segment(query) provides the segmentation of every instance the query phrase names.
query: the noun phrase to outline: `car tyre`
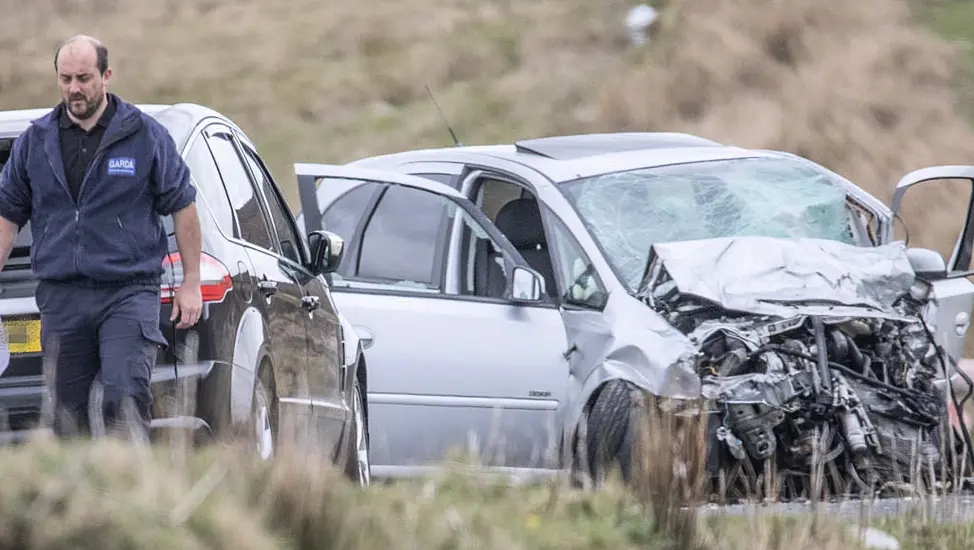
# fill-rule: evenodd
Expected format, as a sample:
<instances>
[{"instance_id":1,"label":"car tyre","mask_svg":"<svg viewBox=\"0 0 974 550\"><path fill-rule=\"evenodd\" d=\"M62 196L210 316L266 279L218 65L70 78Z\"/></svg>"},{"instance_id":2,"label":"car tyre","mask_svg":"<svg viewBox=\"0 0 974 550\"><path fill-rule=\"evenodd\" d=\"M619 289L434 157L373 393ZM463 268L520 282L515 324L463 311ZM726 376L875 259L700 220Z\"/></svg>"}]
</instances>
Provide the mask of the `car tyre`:
<instances>
[{"instance_id":1,"label":"car tyre","mask_svg":"<svg viewBox=\"0 0 974 550\"><path fill-rule=\"evenodd\" d=\"M589 475L596 486L602 485L608 472L617 465L620 469L623 481L627 484L631 482L635 431L645 399L635 386L625 380L612 380L605 384L595 400L587 416L585 449Z\"/></svg>"},{"instance_id":2,"label":"car tyre","mask_svg":"<svg viewBox=\"0 0 974 550\"><path fill-rule=\"evenodd\" d=\"M272 387L267 380L266 371L262 370L255 382L252 406L252 414L248 438L258 459L262 461L271 460L275 455L276 433L275 427L276 417L274 410L276 401L268 388Z\"/></svg>"},{"instance_id":3,"label":"car tyre","mask_svg":"<svg viewBox=\"0 0 974 550\"><path fill-rule=\"evenodd\" d=\"M370 441L365 395L357 375L353 381L351 409L353 422L349 429L345 451L345 473L348 478L363 488L371 485Z\"/></svg>"}]
</instances>

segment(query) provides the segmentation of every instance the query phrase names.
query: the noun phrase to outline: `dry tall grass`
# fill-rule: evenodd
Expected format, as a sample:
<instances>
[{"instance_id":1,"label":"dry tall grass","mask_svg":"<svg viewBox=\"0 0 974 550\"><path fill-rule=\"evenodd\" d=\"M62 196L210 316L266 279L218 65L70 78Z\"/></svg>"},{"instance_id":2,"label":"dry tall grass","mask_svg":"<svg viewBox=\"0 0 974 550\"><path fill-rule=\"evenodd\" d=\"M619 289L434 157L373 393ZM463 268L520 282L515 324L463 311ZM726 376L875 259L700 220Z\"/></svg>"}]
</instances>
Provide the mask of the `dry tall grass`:
<instances>
[{"instance_id":1,"label":"dry tall grass","mask_svg":"<svg viewBox=\"0 0 974 550\"><path fill-rule=\"evenodd\" d=\"M139 102L195 101L212 105L238 120L268 154L293 206L298 206L289 167L294 160L336 162L406 148L449 144L449 138L423 88L431 85L465 143L486 143L555 133L633 129L686 130L744 146L781 148L813 158L887 199L898 176L927 164L969 161L973 134L954 108L952 51L944 41L915 25L905 0L754 0L716 3L703 0L656 1L664 18L648 52L628 51L622 22L630 2L422 0L407 3L377 0L364 7L350 0L326 3L295 0L282 10L269 0L122 2L115 0L15 0L0 20L0 108L47 105L57 100L51 51L59 39L77 32L93 33L108 42L116 71L114 89ZM956 212L950 193L940 192L910 217L919 241L940 238L942 214Z\"/></svg>"},{"instance_id":2,"label":"dry tall grass","mask_svg":"<svg viewBox=\"0 0 974 550\"><path fill-rule=\"evenodd\" d=\"M282 7L270 0L221 1L15 0L4 5L0 33L0 108L44 106L57 101L52 58L57 41L79 31L101 37L110 48L115 74L114 90L131 100L141 102L193 101L211 105L239 121L270 159L272 170L287 190L289 203L297 208L297 194L290 167L293 161L344 162L360 156L423 145L447 145L450 139L423 87L429 84L466 143L511 139L514 135L573 130L596 111L598 78L611 67L622 68L621 23L629 2L614 0L599 2L567 1L374 0L366 4L352 0L292 0ZM574 110L580 102L588 105L587 114Z\"/></svg>"},{"instance_id":3,"label":"dry tall grass","mask_svg":"<svg viewBox=\"0 0 974 550\"><path fill-rule=\"evenodd\" d=\"M559 483L525 487L445 470L425 480L358 490L335 470L306 454L283 453L271 463L259 463L232 449L217 447L177 460L159 448L146 452L111 441L65 446L44 438L25 446L0 452L0 548L61 549L96 546L108 548L160 548L368 550L404 549L509 550L530 549L570 550L660 548L836 549L857 547L838 521L823 518L819 527L785 518L694 519L677 532L673 525L656 521L652 508L614 487L595 493L569 490Z\"/></svg>"},{"instance_id":4,"label":"dry tall grass","mask_svg":"<svg viewBox=\"0 0 974 550\"><path fill-rule=\"evenodd\" d=\"M424 0L408 2L377 0L365 7L351 0L289 2L285 11L269 0L123 2L115 0L16 0L0 21L0 108L44 106L56 101L51 52L59 39L79 31L98 35L111 47L115 91L138 102L195 101L214 106L240 122L265 152L293 207L299 206L289 163L296 161L344 162L362 156L409 148L449 144L449 138L423 88L431 84L464 143L486 143L559 133L635 129L684 130L743 146L778 148L805 155L841 173L887 200L897 179L907 171L930 164L971 162L974 134L955 108L953 53L947 43L916 25L906 0L759 0L715 2L704 0L655 1L664 17L648 52L628 51L622 22L629 2ZM942 186L914 193L905 213L914 240L948 254L959 223L963 188Z\"/></svg>"},{"instance_id":5,"label":"dry tall grass","mask_svg":"<svg viewBox=\"0 0 974 550\"><path fill-rule=\"evenodd\" d=\"M715 2L704 0L655 1L664 16L648 51L629 51L622 22L629 2L428 0L408 2L377 0L364 7L351 0L321 2L294 0L283 10L269 0L123 2L115 0L15 0L0 20L0 108L44 106L57 100L51 54L58 40L77 31L96 34L111 47L115 91L138 102L193 101L211 105L241 122L268 158L293 208L299 207L290 165L294 161L346 162L358 157L416 147L447 145L450 139L423 87L430 84L465 144L485 143L561 133L642 129L690 131L737 145L785 149L814 159L888 200L894 183L906 172L929 164L974 162L974 133L956 109L954 53L944 40L917 26L906 0L758 0ZM905 215L913 241L949 254L969 191L962 186L937 185L908 194Z\"/></svg>"},{"instance_id":6,"label":"dry tall grass","mask_svg":"<svg viewBox=\"0 0 974 550\"><path fill-rule=\"evenodd\" d=\"M636 492L622 491L614 482L598 493L570 489L563 479L527 486L508 483L502 478L470 475L471 467L444 470L425 479L359 489L321 459L286 445L272 462L261 463L233 446L212 446L197 454L175 448L140 448L109 440L66 445L43 437L23 446L0 451L0 548L61 549L84 547L128 548L378 550L394 549L517 550L667 549L832 550L863 548L856 540L856 526L878 525L897 534L906 549L935 547L952 550L968 547L971 525L945 525L914 514L902 520L881 521L825 515L795 516L762 513L756 508L747 515L698 514L682 507L694 484L683 468L690 465L663 450L673 448L658 438L642 473L654 475L637 481ZM651 423L672 435L683 432L661 418ZM687 433L684 443L694 441L692 427Z\"/></svg>"},{"instance_id":7,"label":"dry tall grass","mask_svg":"<svg viewBox=\"0 0 974 550\"><path fill-rule=\"evenodd\" d=\"M615 76L604 86L600 124L608 128L685 130L741 146L782 149L806 156L846 176L888 202L896 182L905 172L932 164L961 164L974 162L974 133L956 109L954 53L943 40L917 25L904 0L861 0L854 2L810 0L750 0L746 2L710 2L706 0L670 0L666 9L662 39L650 61ZM905 216L913 241L949 254L960 225L969 190L944 185L910 192Z\"/></svg>"}]
</instances>

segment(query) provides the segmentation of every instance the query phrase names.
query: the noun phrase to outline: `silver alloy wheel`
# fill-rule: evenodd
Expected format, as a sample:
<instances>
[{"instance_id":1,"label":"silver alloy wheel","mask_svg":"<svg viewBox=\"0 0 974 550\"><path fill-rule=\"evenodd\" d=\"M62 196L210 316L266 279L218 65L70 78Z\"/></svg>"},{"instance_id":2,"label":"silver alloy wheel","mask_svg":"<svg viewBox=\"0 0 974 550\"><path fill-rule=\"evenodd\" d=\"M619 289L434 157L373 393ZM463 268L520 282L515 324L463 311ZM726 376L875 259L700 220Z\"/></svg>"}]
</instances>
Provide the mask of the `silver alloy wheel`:
<instances>
[{"instance_id":1,"label":"silver alloy wheel","mask_svg":"<svg viewBox=\"0 0 974 550\"><path fill-rule=\"evenodd\" d=\"M273 432L272 430L270 408L265 387L262 381L258 379L256 383L256 389L254 397L255 401L254 422L256 448L258 455L261 460L268 460L273 456L274 450Z\"/></svg>"},{"instance_id":2,"label":"silver alloy wheel","mask_svg":"<svg viewBox=\"0 0 974 550\"><path fill-rule=\"evenodd\" d=\"M355 420L355 443L357 470L359 481L359 485L363 487L369 487L371 480L371 471L369 457L366 422L360 388L357 384L353 393L353 413Z\"/></svg>"}]
</instances>

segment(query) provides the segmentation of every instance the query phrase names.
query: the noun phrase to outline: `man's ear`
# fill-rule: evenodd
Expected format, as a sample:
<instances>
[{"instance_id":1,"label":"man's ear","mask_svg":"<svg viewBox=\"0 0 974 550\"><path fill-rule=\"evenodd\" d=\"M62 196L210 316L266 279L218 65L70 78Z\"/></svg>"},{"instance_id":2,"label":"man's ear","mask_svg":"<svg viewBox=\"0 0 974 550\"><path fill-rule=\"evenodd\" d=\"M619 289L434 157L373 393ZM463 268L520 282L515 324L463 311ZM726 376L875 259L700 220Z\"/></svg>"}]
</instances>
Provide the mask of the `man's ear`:
<instances>
[{"instance_id":1,"label":"man's ear","mask_svg":"<svg viewBox=\"0 0 974 550\"><path fill-rule=\"evenodd\" d=\"M108 67L103 75L103 81L106 85L110 81L112 74L112 70L110 66L109 69Z\"/></svg>"}]
</instances>

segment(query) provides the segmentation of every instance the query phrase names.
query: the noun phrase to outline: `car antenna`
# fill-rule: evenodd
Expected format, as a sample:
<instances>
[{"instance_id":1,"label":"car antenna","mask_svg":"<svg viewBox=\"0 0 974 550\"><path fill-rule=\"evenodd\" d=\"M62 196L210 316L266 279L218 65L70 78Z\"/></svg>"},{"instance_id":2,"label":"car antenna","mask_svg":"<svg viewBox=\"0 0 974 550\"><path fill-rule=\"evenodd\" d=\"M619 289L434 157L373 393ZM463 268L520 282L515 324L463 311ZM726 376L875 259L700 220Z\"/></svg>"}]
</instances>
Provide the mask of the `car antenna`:
<instances>
[{"instance_id":1,"label":"car antenna","mask_svg":"<svg viewBox=\"0 0 974 550\"><path fill-rule=\"evenodd\" d=\"M446 118L432 93L430 86L427 84L425 87L432 101L436 107L448 130L456 146L460 147L462 144L458 139L454 131L449 122Z\"/></svg>"}]
</instances>

